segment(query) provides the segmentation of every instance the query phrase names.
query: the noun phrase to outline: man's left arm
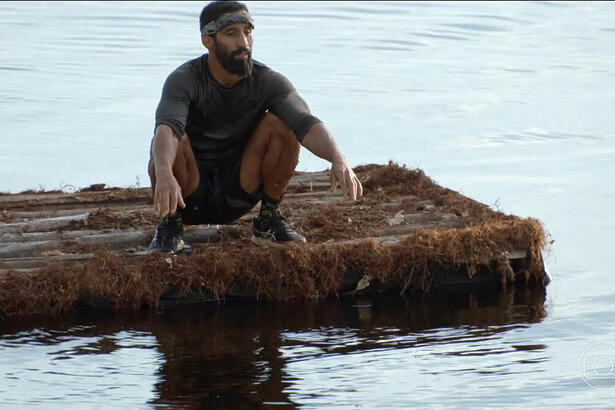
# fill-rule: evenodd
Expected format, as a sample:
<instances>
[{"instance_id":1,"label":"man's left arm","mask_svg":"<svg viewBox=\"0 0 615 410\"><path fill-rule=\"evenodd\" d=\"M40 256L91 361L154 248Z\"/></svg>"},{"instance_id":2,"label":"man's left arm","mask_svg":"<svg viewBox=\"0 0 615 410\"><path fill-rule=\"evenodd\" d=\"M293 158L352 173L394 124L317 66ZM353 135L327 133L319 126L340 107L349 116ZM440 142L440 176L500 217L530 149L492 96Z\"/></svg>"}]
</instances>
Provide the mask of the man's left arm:
<instances>
[{"instance_id":1,"label":"man's left arm","mask_svg":"<svg viewBox=\"0 0 615 410\"><path fill-rule=\"evenodd\" d=\"M335 192L337 185L341 186L343 194L353 200L362 195L362 186L347 160L340 151L333 136L319 119L311 115L308 105L299 95L288 79L277 72L268 71L267 84L271 94L269 109L275 115L281 118L295 134L301 144L315 155L328 161L332 164L331 171L331 190Z\"/></svg>"},{"instance_id":2,"label":"man's left arm","mask_svg":"<svg viewBox=\"0 0 615 410\"><path fill-rule=\"evenodd\" d=\"M335 192L337 185L341 186L343 194L353 200L361 196L363 192L361 183L345 157L339 149L333 136L321 121L312 126L302 140L302 145L317 156L331 162L331 190Z\"/></svg>"}]
</instances>

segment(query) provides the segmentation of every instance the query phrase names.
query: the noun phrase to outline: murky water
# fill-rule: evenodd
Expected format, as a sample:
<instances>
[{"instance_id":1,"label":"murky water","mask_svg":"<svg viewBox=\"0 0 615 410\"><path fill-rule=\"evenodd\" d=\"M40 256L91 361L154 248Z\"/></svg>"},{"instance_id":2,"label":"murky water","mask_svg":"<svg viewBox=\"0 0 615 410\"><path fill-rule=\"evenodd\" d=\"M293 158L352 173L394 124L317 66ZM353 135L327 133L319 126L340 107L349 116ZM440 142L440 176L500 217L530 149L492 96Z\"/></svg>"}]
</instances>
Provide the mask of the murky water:
<instances>
[{"instance_id":1,"label":"murky water","mask_svg":"<svg viewBox=\"0 0 615 410\"><path fill-rule=\"evenodd\" d=\"M110 407L135 408L197 404L234 408L257 403L372 408L501 406L612 407L615 390L615 326L612 319L615 303L612 246L615 241L615 120L615 7L609 3L412 3L390 2L266 3L249 3L256 22L254 57L286 75L337 137L340 145L353 164L393 161L421 168L439 183L511 214L539 217L555 241L546 257L554 278L546 294L489 291L371 301L371 306L355 301L322 301L308 304L204 306L172 312L0 323L0 406L5 407ZM30 188L77 188L100 182L122 186L147 184L145 168L154 112L165 76L182 62L203 52L198 33L198 15L203 3L4 3L0 4L0 118L4 126L0 138L0 191L16 192ZM327 164L304 151L299 164L301 170L322 170Z\"/></svg>"}]
</instances>

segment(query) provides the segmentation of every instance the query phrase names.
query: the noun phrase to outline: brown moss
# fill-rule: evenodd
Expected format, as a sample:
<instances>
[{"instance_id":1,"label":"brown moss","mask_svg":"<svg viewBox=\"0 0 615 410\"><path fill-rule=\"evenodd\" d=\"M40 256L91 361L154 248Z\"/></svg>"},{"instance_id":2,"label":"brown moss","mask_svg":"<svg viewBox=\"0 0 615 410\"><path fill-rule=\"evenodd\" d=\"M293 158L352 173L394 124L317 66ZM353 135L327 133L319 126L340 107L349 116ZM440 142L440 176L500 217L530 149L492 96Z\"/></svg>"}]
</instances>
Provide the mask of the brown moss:
<instances>
[{"instance_id":1,"label":"brown moss","mask_svg":"<svg viewBox=\"0 0 615 410\"><path fill-rule=\"evenodd\" d=\"M56 265L50 265L42 272L35 274L13 272L0 276L0 309L8 315L25 315L39 312L57 314L68 310L78 298L103 298L110 301L115 309L137 309L145 305L153 307L157 306L163 293L172 285L176 287L180 295L189 290L209 289L222 299L234 283L256 291L259 298L268 299L306 298L338 294L343 272L350 270L360 271L382 282L406 283L411 280L421 280L429 287L430 266L435 263L465 265L471 273L480 265L488 265L500 252L526 248L534 259L537 255L534 250L544 247L544 232L539 222L533 219L513 222L507 221L460 229L434 230L422 230L393 245L384 245L374 240L355 244L339 245L292 246L282 250L244 247L239 251L220 245L211 247L196 255L172 257L157 256L143 257L135 264L127 265L115 254L102 252L87 263L74 265L69 269ZM538 259L528 270L529 277L538 280L544 275Z\"/></svg>"},{"instance_id":2,"label":"brown moss","mask_svg":"<svg viewBox=\"0 0 615 410\"><path fill-rule=\"evenodd\" d=\"M89 192L104 191L106 186L106 184L104 183L100 183L96 184L92 184L89 186L81 189L77 192Z\"/></svg>"},{"instance_id":3,"label":"brown moss","mask_svg":"<svg viewBox=\"0 0 615 410\"><path fill-rule=\"evenodd\" d=\"M363 210L338 204L327 204L313 208L305 217L290 217L297 227L308 239L312 243L318 243L338 240L358 238L369 236L377 229L387 225L387 219L393 216L394 212L378 209Z\"/></svg>"},{"instance_id":4,"label":"brown moss","mask_svg":"<svg viewBox=\"0 0 615 410\"><path fill-rule=\"evenodd\" d=\"M145 226L151 226L157 224L160 218L155 214L153 210L133 211L127 212L124 210L116 210L108 208L98 208L88 214L86 219L72 222L65 230L92 229L122 229L135 228Z\"/></svg>"},{"instance_id":5,"label":"brown moss","mask_svg":"<svg viewBox=\"0 0 615 410\"><path fill-rule=\"evenodd\" d=\"M403 194L418 194L428 188L435 187L435 183L430 178L426 176L422 170L416 169L411 170L394 162L390 162L386 167L369 165L356 167L356 172L361 180L365 194L380 192L388 196Z\"/></svg>"}]
</instances>

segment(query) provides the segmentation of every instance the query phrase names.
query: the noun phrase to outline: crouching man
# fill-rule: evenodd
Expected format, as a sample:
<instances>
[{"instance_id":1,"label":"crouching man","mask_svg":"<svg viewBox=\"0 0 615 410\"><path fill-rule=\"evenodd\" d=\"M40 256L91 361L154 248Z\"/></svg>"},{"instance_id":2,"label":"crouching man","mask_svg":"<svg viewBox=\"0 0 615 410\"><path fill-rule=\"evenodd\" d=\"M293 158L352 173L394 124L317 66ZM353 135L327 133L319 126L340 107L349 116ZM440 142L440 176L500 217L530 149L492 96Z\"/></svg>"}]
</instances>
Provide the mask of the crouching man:
<instances>
[{"instance_id":1,"label":"crouching man","mask_svg":"<svg viewBox=\"0 0 615 410\"><path fill-rule=\"evenodd\" d=\"M332 190L339 184L347 197L354 199L362 195L362 186L346 159L339 150L333 137L321 121L310 113L308 106L285 77L251 58L254 24L247 7L240 2L216 1L205 6L200 15L201 40L208 53L182 64L167 77L156 113L156 127L150 150L149 173L154 194L154 208L162 218L147 253L180 253L188 248L183 241L183 224L227 224L241 217L261 201L260 212L254 220L252 240L256 245L285 244L293 241L306 242L305 237L288 224L279 209L284 192L297 164L301 145L320 157L331 162Z\"/></svg>"}]
</instances>

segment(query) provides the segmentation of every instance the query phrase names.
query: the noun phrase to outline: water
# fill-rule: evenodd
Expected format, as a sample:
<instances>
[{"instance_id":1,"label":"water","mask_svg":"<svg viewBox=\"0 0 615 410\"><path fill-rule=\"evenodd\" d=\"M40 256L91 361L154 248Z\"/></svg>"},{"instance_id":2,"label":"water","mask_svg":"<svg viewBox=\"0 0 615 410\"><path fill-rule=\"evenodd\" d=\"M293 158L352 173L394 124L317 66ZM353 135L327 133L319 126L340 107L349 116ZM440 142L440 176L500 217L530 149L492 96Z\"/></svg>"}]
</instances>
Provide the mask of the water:
<instances>
[{"instance_id":1,"label":"water","mask_svg":"<svg viewBox=\"0 0 615 410\"><path fill-rule=\"evenodd\" d=\"M0 406L5 407L111 407L136 408L198 404L234 408L244 405L371 408L432 407L546 406L582 408L611 407L615 393L615 326L612 319L615 303L611 245L615 242L615 184L615 140L612 110L615 104L615 7L608 2L408 3L395 2L263 3L249 3L256 22L254 57L286 75L334 134L352 164L394 161L421 168L439 183L509 213L540 218L554 241L546 256L554 280L545 294L477 292L383 301L323 301L308 304L211 306L169 312L0 323ZM148 185L145 169L156 104L166 75L184 61L202 53L197 22L202 3L5 3L0 4L0 118L4 126L0 139L0 191L16 192L31 188L70 190L100 182L119 186ZM326 168L325 162L303 151L298 169L314 171Z\"/></svg>"}]
</instances>

